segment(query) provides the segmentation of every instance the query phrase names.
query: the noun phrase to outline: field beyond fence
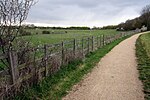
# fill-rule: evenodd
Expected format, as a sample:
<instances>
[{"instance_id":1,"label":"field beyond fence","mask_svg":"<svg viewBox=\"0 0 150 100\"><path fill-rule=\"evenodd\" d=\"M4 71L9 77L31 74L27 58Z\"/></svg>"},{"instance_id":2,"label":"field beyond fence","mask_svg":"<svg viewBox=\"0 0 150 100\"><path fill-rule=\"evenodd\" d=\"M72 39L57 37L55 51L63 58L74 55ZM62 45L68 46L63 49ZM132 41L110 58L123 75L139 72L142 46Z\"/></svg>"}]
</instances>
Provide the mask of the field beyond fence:
<instances>
[{"instance_id":1,"label":"field beyond fence","mask_svg":"<svg viewBox=\"0 0 150 100\"><path fill-rule=\"evenodd\" d=\"M53 74L60 70L60 69L63 65L67 65L68 63L77 59L81 59L82 60L87 54L96 50L103 47L103 46L108 44L120 38L131 35L135 34L135 32L131 32L125 33L124 31L124 33L109 35L93 36L89 37L85 37L81 39L75 39L68 41L64 41L60 43L54 44L48 44L35 48L27 48L25 53L26 58L29 58L23 62L19 62L20 55L19 55L21 51L12 50L10 51L8 56L0 54L0 60L8 58L10 61L10 66L11 70L6 69L1 71L0 72L0 99L9 99L25 89L26 88L38 83L44 78Z\"/></svg>"}]
</instances>

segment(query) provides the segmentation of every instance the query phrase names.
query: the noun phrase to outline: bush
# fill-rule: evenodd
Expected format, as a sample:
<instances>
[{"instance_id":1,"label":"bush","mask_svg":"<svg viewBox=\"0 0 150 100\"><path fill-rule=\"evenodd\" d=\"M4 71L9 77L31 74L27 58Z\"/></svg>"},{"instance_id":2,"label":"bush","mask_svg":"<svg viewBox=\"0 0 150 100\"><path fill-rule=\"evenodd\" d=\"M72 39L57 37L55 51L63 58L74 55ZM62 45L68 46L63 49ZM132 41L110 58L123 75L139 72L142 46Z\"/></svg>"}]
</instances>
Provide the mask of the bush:
<instances>
[{"instance_id":1,"label":"bush","mask_svg":"<svg viewBox=\"0 0 150 100\"><path fill-rule=\"evenodd\" d=\"M42 31L42 34L50 34L50 32L48 31Z\"/></svg>"},{"instance_id":2,"label":"bush","mask_svg":"<svg viewBox=\"0 0 150 100\"><path fill-rule=\"evenodd\" d=\"M19 35L21 36L25 36L33 34L31 32L27 32L25 29L21 28L19 31Z\"/></svg>"},{"instance_id":3,"label":"bush","mask_svg":"<svg viewBox=\"0 0 150 100\"><path fill-rule=\"evenodd\" d=\"M36 36L37 35L40 33L36 32Z\"/></svg>"},{"instance_id":4,"label":"bush","mask_svg":"<svg viewBox=\"0 0 150 100\"><path fill-rule=\"evenodd\" d=\"M21 34L21 36L26 36L31 35L31 32L23 31Z\"/></svg>"},{"instance_id":5,"label":"bush","mask_svg":"<svg viewBox=\"0 0 150 100\"><path fill-rule=\"evenodd\" d=\"M51 34L66 34L68 32L66 31L56 31Z\"/></svg>"}]
</instances>

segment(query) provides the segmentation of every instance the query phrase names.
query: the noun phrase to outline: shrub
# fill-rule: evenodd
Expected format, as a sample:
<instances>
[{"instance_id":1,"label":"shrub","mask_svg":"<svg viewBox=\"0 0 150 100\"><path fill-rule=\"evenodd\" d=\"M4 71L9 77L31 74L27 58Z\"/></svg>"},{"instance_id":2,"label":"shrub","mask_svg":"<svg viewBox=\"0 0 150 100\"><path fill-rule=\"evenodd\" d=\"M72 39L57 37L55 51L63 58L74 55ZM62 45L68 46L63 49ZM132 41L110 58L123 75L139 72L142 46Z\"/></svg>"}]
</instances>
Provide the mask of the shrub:
<instances>
[{"instance_id":1,"label":"shrub","mask_svg":"<svg viewBox=\"0 0 150 100\"><path fill-rule=\"evenodd\" d=\"M48 31L42 31L42 34L50 34L50 32Z\"/></svg>"},{"instance_id":2,"label":"shrub","mask_svg":"<svg viewBox=\"0 0 150 100\"><path fill-rule=\"evenodd\" d=\"M37 35L40 33L36 32L36 36Z\"/></svg>"},{"instance_id":3,"label":"shrub","mask_svg":"<svg viewBox=\"0 0 150 100\"><path fill-rule=\"evenodd\" d=\"M32 32L22 31L21 36L27 36L32 34L30 33Z\"/></svg>"}]
</instances>

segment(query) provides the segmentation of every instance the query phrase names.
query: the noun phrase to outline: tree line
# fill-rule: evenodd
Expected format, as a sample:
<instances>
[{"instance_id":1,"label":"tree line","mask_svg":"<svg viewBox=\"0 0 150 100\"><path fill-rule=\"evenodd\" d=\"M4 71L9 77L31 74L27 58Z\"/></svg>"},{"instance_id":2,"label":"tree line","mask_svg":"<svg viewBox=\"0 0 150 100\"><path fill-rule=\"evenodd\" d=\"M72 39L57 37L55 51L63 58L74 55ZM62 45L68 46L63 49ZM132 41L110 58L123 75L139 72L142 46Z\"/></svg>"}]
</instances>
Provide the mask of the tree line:
<instances>
[{"instance_id":1,"label":"tree line","mask_svg":"<svg viewBox=\"0 0 150 100\"><path fill-rule=\"evenodd\" d=\"M29 23L28 25L24 25L23 24L24 28L29 29L36 29L34 28L43 29L54 29L52 30L57 29L61 29L59 30L63 29L62 30L64 29L65 30L69 29L67 30L90 30L92 28L85 26L79 26L78 28L78 26L64 27L48 27L40 26L36 26L33 24L30 25Z\"/></svg>"},{"instance_id":2,"label":"tree line","mask_svg":"<svg viewBox=\"0 0 150 100\"><path fill-rule=\"evenodd\" d=\"M139 29L143 27L141 26L146 26L149 31L150 29L150 5L145 5L147 6L143 7L140 13L140 16L134 19L128 20L126 22L122 23L121 22L118 26L118 28L123 28L123 29L128 31L129 30L135 30L136 28L140 28Z\"/></svg>"}]
</instances>

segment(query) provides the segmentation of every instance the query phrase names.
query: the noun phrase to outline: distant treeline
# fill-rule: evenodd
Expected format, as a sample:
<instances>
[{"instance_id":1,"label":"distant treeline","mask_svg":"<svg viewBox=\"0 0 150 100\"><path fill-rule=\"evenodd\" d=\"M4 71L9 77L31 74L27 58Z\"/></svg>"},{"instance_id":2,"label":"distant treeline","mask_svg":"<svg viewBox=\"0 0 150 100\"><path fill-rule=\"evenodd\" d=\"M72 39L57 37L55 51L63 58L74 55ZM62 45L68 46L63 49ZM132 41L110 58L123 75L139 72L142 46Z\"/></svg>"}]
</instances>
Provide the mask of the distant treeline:
<instances>
[{"instance_id":1,"label":"distant treeline","mask_svg":"<svg viewBox=\"0 0 150 100\"><path fill-rule=\"evenodd\" d=\"M90 29L94 30L98 30L109 29L115 29L119 26L117 25L110 25L102 27L92 27L94 28L86 27L81 27L83 26L79 27L74 26L72 27L65 27L67 28L63 27L42 27L31 25L33 26L29 25L26 25L25 28L30 29L36 29L34 28L43 29L52 29L53 30L58 29L62 30L60 29L65 30L92 30Z\"/></svg>"},{"instance_id":2,"label":"distant treeline","mask_svg":"<svg viewBox=\"0 0 150 100\"><path fill-rule=\"evenodd\" d=\"M115 29L119 26L117 25L110 25L106 26L104 26L100 29Z\"/></svg>"},{"instance_id":3,"label":"distant treeline","mask_svg":"<svg viewBox=\"0 0 150 100\"><path fill-rule=\"evenodd\" d=\"M139 28L139 29L143 27L141 26L147 26L147 25L144 21L142 16L136 18L135 19L129 20L128 19L125 23L121 23L117 26L121 29L122 28L127 31L130 30L134 30L138 28Z\"/></svg>"},{"instance_id":4,"label":"distant treeline","mask_svg":"<svg viewBox=\"0 0 150 100\"><path fill-rule=\"evenodd\" d=\"M62 29L67 30L65 29L72 30L90 30L92 28L88 27L81 27L83 26L79 27L74 27L76 26L70 27L46 27L38 26L30 25L26 25L25 28L30 29L38 28L41 29Z\"/></svg>"}]
</instances>

